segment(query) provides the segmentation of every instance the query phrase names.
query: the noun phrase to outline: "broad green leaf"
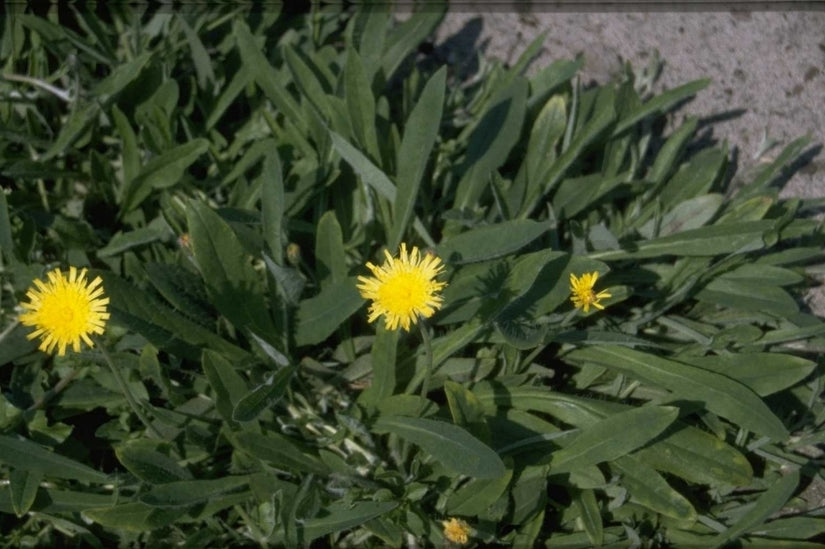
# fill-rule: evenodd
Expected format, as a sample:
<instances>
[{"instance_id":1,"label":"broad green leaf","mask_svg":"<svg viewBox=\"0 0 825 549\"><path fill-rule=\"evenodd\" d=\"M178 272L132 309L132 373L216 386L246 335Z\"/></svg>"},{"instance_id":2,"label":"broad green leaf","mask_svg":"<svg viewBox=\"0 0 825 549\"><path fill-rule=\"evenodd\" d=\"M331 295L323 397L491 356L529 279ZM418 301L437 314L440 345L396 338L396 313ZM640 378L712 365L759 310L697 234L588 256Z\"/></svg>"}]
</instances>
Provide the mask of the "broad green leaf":
<instances>
[{"instance_id":1,"label":"broad green leaf","mask_svg":"<svg viewBox=\"0 0 825 549\"><path fill-rule=\"evenodd\" d=\"M799 483L800 475L798 469L786 474L762 494L752 507L729 528L714 539L713 549L720 547L730 540L737 538L741 535L762 525L764 521L784 506L794 493Z\"/></svg>"},{"instance_id":2,"label":"broad green leaf","mask_svg":"<svg viewBox=\"0 0 825 549\"><path fill-rule=\"evenodd\" d=\"M618 471L621 476L621 483L630 493L632 500L662 515L684 522L693 523L697 518L696 511L689 501L682 495L668 484L666 480L657 472L632 455L626 455L612 462L610 466Z\"/></svg>"},{"instance_id":3,"label":"broad green leaf","mask_svg":"<svg viewBox=\"0 0 825 549\"><path fill-rule=\"evenodd\" d=\"M152 159L142 167L133 180L123 187L121 195L122 208L125 213L136 208L155 191L171 187L181 182L186 169L208 150L210 142L205 139L197 138L174 148Z\"/></svg>"},{"instance_id":4,"label":"broad green leaf","mask_svg":"<svg viewBox=\"0 0 825 549\"><path fill-rule=\"evenodd\" d=\"M550 229L547 223L530 220L512 220L495 224L482 226L465 232L452 237L438 245L436 252L445 262L453 264L462 264L483 261L512 254L533 241Z\"/></svg>"},{"instance_id":5,"label":"broad green leaf","mask_svg":"<svg viewBox=\"0 0 825 549\"><path fill-rule=\"evenodd\" d=\"M282 353L272 345L250 330L249 334L258 346L274 364L280 367L288 366L290 363L289 359Z\"/></svg>"},{"instance_id":6,"label":"broad green leaf","mask_svg":"<svg viewBox=\"0 0 825 549\"><path fill-rule=\"evenodd\" d=\"M140 479L151 484L162 484L176 481L191 480L192 476L190 472L179 465L176 460L158 451L153 443L142 440L134 440L115 449L118 459L124 467Z\"/></svg>"},{"instance_id":7,"label":"broad green leaf","mask_svg":"<svg viewBox=\"0 0 825 549\"><path fill-rule=\"evenodd\" d=\"M298 305L301 295L306 284L306 281L298 269L290 267L285 267L280 265L267 255L262 256L268 270L272 275L276 282L280 293L287 305L294 307Z\"/></svg>"},{"instance_id":8,"label":"broad green leaf","mask_svg":"<svg viewBox=\"0 0 825 549\"><path fill-rule=\"evenodd\" d=\"M798 312L798 306L793 297L780 287L773 286L720 277L713 280L695 295L696 300L744 311L753 311L769 313L788 317Z\"/></svg>"},{"instance_id":9,"label":"broad green leaf","mask_svg":"<svg viewBox=\"0 0 825 549\"><path fill-rule=\"evenodd\" d=\"M422 91L416 104L405 123L403 136L397 155L397 191L394 203L394 220L388 243L388 249L396 249L401 241L412 217L421 182L425 172L440 127L445 93L446 67L442 67L429 80Z\"/></svg>"},{"instance_id":10,"label":"broad green leaf","mask_svg":"<svg viewBox=\"0 0 825 549\"><path fill-rule=\"evenodd\" d=\"M646 238L653 238L655 229L658 224L658 236L662 237L688 230L698 228L702 226L714 217L724 201L724 197L720 194L705 194L690 198L681 202L663 216L661 220L651 219L646 224L639 228L639 233Z\"/></svg>"},{"instance_id":11,"label":"broad green leaf","mask_svg":"<svg viewBox=\"0 0 825 549\"><path fill-rule=\"evenodd\" d=\"M295 342L298 346L315 344L323 341L328 337L345 321L362 306L364 302L356 287L356 278L348 277L340 282L323 289L318 295L300 302L297 313L297 327L295 337Z\"/></svg>"},{"instance_id":12,"label":"broad green leaf","mask_svg":"<svg viewBox=\"0 0 825 549\"><path fill-rule=\"evenodd\" d=\"M169 238L172 234L171 229L162 217L158 217L146 226L125 233L119 232L113 236L107 245L97 251L98 257L102 258L118 255L130 249Z\"/></svg>"},{"instance_id":13,"label":"broad green leaf","mask_svg":"<svg viewBox=\"0 0 825 549\"><path fill-rule=\"evenodd\" d=\"M606 177L600 173L597 173L563 180L559 185L552 199L553 206L558 216L563 219L573 217L595 205L612 190L621 184L627 182L628 174L622 173L610 177Z\"/></svg>"},{"instance_id":14,"label":"broad green leaf","mask_svg":"<svg viewBox=\"0 0 825 549\"><path fill-rule=\"evenodd\" d=\"M397 347L400 333L396 330L387 330L383 322L379 322L376 328L376 334L371 351L372 369L372 384L369 390L369 401L372 406L376 405L393 395L396 383L396 371Z\"/></svg>"},{"instance_id":15,"label":"broad green leaf","mask_svg":"<svg viewBox=\"0 0 825 549\"><path fill-rule=\"evenodd\" d=\"M145 52L133 59L116 67L108 76L95 85L91 92L92 95L105 100L121 91L138 77L141 71L146 64L152 57L151 52Z\"/></svg>"},{"instance_id":16,"label":"broad green leaf","mask_svg":"<svg viewBox=\"0 0 825 549\"><path fill-rule=\"evenodd\" d=\"M297 471L326 476L330 471L327 465L316 456L309 448L305 447L298 442L287 437L276 433L259 434L252 432L241 432L233 434L231 438L234 446L250 455L268 463L277 468L291 473Z\"/></svg>"},{"instance_id":17,"label":"broad green leaf","mask_svg":"<svg viewBox=\"0 0 825 549\"><path fill-rule=\"evenodd\" d=\"M461 384L449 380L444 383L444 389L450 411L454 424L467 428L471 427L475 424L483 424L484 420L484 411L480 402L475 395Z\"/></svg>"},{"instance_id":18,"label":"broad green leaf","mask_svg":"<svg viewBox=\"0 0 825 549\"><path fill-rule=\"evenodd\" d=\"M639 242L622 250L613 250L591 253L588 257L604 261L674 255L679 256L713 256L722 254L741 253L765 248L765 235L774 228L774 221L763 220L710 226L689 230L663 237Z\"/></svg>"},{"instance_id":19,"label":"broad green leaf","mask_svg":"<svg viewBox=\"0 0 825 549\"><path fill-rule=\"evenodd\" d=\"M281 265L283 260L284 238L283 234L284 212L284 187L282 169L277 152L274 148L268 150L264 158L263 169L261 181L261 218L263 229L263 236L268 248L269 255L275 260L276 264Z\"/></svg>"},{"instance_id":20,"label":"broad green leaf","mask_svg":"<svg viewBox=\"0 0 825 549\"><path fill-rule=\"evenodd\" d=\"M359 525L369 520L385 514L398 507L398 502L386 502L364 501L348 505L344 503L334 503L325 509L325 515L305 520L300 527L300 533L303 543L308 543L315 539L331 533L344 531Z\"/></svg>"},{"instance_id":21,"label":"broad green leaf","mask_svg":"<svg viewBox=\"0 0 825 549\"><path fill-rule=\"evenodd\" d=\"M551 473L556 474L599 463L614 460L648 443L675 421L678 415L678 408L667 406L646 406L632 409L603 419L596 423L583 429L568 445L553 454L551 464ZM621 432L620 438L614 435Z\"/></svg>"},{"instance_id":22,"label":"broad green leaf","mask_svg":"<svg viewBox=\"0 0 825 549\"><path fill-rule=\"evenodd\" d=\"M727 149L712 148L703 150L691 158L689 162L681 167L662 188L656 197L665 207L669 209L686 200L708 193L712 185L723 172L727 159Z\"/></svg>"},{"instance_id":23,"label":"broad green leaf","mask_svg":"<svg viewBox=\"0 0 825 549\"><path fill-rule=\"evenodd\" d=\"M646 179L655 183L661 183L673 170L685 149L689 141L693 136L699 120L695 117L688 117L682 125L681 125L672 133L659 151L654 162L647 175Z\"/></svg>"},{"instance_id":24,"label":"broad green leaf","mask_svg":"<svg viewBox=\"0 0 825 549\"><path fill-rule=\"evenodd\" d=\"M564 357L577 363L588 362L598 364L640 379L647 383L660 386L673 392L676 398L704 403L707 409L752 431L763 434L777 441L785 440L788 435L786 428L758 396L745 386L727 377L699 368L638 351L613 345L577 349Z\"/></svg>"},{"instance_id":25,"label":"broad green leaf","mask_svg":"<svg viewBox=\"0 0 825 549\"><path fill-rule=\"evenodd\" d=\"M351 45L346 49L346 58L344 72L344 88L349 117L355 137L363 149L377 162L380 158L380 154L375 122L375 100L372 93L370 82L363 64L359 55Z\"/></svg>"},{"instance_id":26,"label":"broad green leaf","mask_svg":"<svg viewBox=\"0 0 825 549\"><path fill-rule=\"evenodd\" d=\"M789 165L801 155L811 142L810 135L796 139L785 147L775 160L763 168L752 181L739 190L735 198L737 202L751 198L755 195L764 192L781 174L783 169Z\"/></svg>"},{"instance_id":27,"label":"broad green leaf","mask_svg":"<svg viewBox=\"0 0 825 549\"><path fill-rule=\"evenodd\" d=\"M590 541L594 546L598 546L602 545L604 536L603 525L599 505L597 501L593 490L583 490L576 494L573 500L574 505L578 510L586 532Z\"/></svg>"},{"instance_id":28,"label":"broad green leaf","mask_svg":"<svg viewBox=\"0 0 825 549\"><path fill-rule=\"evenodd\" d=\"M208 85L213 85L216 79L211 60L208 51L195 30L194 30L187 24L186 19L178 14L177 21L183 30L190 49L192 59L196 74L199 88L206 89Z\"/></svg>"},{"instance_id":29,"label":"broad green leaf","mask_svg":"<svg viewBox=\"0 0 825 549\"><path fill-rule=\"evenodd\" d=\"M294 370L292 367L283 367L274 374L264 383L260 385L238 401L232 413L232 419L241 422L246 422L254 420L266 409L270 407L282 398L287 389Z\"/></svg>"},{"instance_id":30,"label":"broad green leaf","mask_svg":"<svg viewBox=\"0 0 825 549\"><path fill-rule=\"evenodd\" d=\"M651 115L664 113L681 101L695 94L706 87L710 84L711 80L706 78L694 81L675 88L655 96L619 121L613 132L614 136L622 133L644 118Z\"/></svg>"},{"instance_id":31,"label":"broad green leaf","mask_svg":"<svg viewBox=\"0 0 825 549\"><path fill-rule=\"evenodd\" d=\"M243 69L258 85L267 97L277 109L285 114L292 123L303 126L304 117L294 98L289 93L286 88L286 83L283 77L276 72L267 59L262 49L253 37L247 24L240 19L233 19L232 34L235 38L243 65Z\"/></svg>"},{"instance_id":32,"label":"broad green leaf","mask_svg":"<svg viewBox=\"0 0 825 549\"><path fill-rule=\"evenodd\" d=\"M254 331L262 337L266 334L273 334L274 327L261 295L255 292L259 285L258 275L252 267L240 241L230 226L214 211L202 202L193 201L187 209L187 220L191 237L191 244L195 260L203 278L208 293L215 307L239 329L248 328Z\"/></svg>"},{"instance_id":33,"label":"broad green leaf","mask_svg":"<svg viewBox=\"0 0 825 549\"><path fill-rule=\"evenodd\" d=\"M366 184L373 188L377 193L392 202L396 202L397 190L394 184L382 170L373 164L370 160L338 134L330 130L330 135L333 146L340 156L347 162ZM434 247L435 243L419 218L415 217L413 223L414 229L427 245Z\"/></svg>"},{"instance_id":34,"label":"broad green leaf","mask_svg":"<svg viewBox=\"0 0 825 549\"><path fill-rule=\"evenodd\" d=\"M213 479L176 481L157 485L139 497L141 502L154 507L170 508L184 507L207 502L211 499L239 489L248 485L249 481L249 476L228 476L223 478Z\"/></svg>"},{"instance_id":35,"label":"broad green leaf","mask_svg":"<svg viewBox=\"0 0 825 549\"><path fill-rule=\"evenodd\" d=\"M321 82L309 66L303 56L291 45L287 45L283 51L285 61L301 94L301 98L306 98L315 108L320 116L324 119L329 118L329 113L330 109L326 93Z\"/></svg>"},{"instance_id":36,"label":"broad green leaf","mask_svg":"<svg viewBox=\"0 0 825 549\"><path fill-rule=\"evenodd\" d=\"M91 125L100 115L101 109L98 103L87 103L71 111L67 120L61 127L57 139L53 142L51 146L39 159L40 162L45 162L53 158L62 153L71 146L88 130Z\"/></svg>"},{"instance_id":37,"label":"broad green leaf","mask_svg":"<svg viewBox=\"0 0 825 549\"><path fill-rule=\"evenodd\" d=\"M122 142L121 147L121 159L123 172L122 183L123 188L128 188L140 171L140 151L137 144L137 138L129 120L116 105L112 105L112 115Z\"/></svg>"},{"instance_id":38,"label":"broad green leaf","mask_svg":"<svg viewBox=\"0 0 825 549\"><path fill-rule=\"evenodd\" d=\"M746 457L732 446L702 429L678 421L652 444L636 451L633 455L657 470L677 476L693 483L724 487L731 486L746 486L751 482L753 473L750 463Z\"/></svg>"},{"instance_id":39,"label":"broad green leaf","mask_svg":"<svg viewBox=\"0 0 825 549\"><path fill-rule=\"evenodd\" d=\"M494 451L460 427L447 423L429 419L398 416L379 417L373 427L374 431L380 433L392 433L422 448L449 469L457 473L479 478L497 478L505 474L504 464Z\"/></svg>"},{"instance_id":40,"label":"broad green leaf","mask_svg":"<svg viewBox=\"0 0 825 549\"><path fill-rule=\"evenodd\" d=\"M103 483L110 481L109 476L86 465L51 451L27 439L0 435L0 462L18 470L43 473L45 476L90 482Z\"/></svg>"},{"instance_id":41,"label":"broad green leaf","mask_svg":"<svg viewBox=\"0 0 825 549\"><path fill-rule=\"evenodd\" d=\"M460 168L462 175L457 187L453 208L460 211L467 208L475 207L487 183L491 171L496 169L502 165L519 138L525 115L528 86L527 80L521 77L516 77L510 86L496 97L469 137L465 161Z\"/></svg>"},{"instance_id":42,"label":"broad green leaf","mask_svg":"<svg viewBox=\"0 0 825 549\"><path fill-rule=\"evenodd\" d=\"M43 471L38 471L17 469L13 469L10 473L9 478L9 488L11 503L15 513L18 518L23 516L31 509L38 491L40 483L43 477Z\"/></svg>"},{"instance_id":43,"label":"broad green leaf","mask_svg":"<svg viewBox=\"0 0 825 549\"><path fill-rule=\"evenodd\" d=\"M433 33L443 19L447 9L447 4L435 4L430 6L425 10L414 12L410 18L391 30L388 34L380 64L383 71L384 81L389 81L404 59L418 47L420 43Z\"/></svg>"},{"instance_id":44,"label":"broad green leaf","mask_svg":"<svg viewBox=\"0 0 825 549\"><path fill-rule=\"evenodd\" d=\"M8 204L5 193L0 192L0 251L8 262L14 262L17 258L17 256L12 235L11 224L9 214Z\"/></svg>"},{"instance_id":45,"label":"broad green leaf","mask_svg":"<svg viewBox=\"0 0 825 549\"><path fill-rule=\"evenodd\" d=\"M741 353L699 357L691 356L680 356L677 360L707 369L734 379L747 386L757 394L763 397L786 389L807 377L817 365L813 362L793 355L777 353Z\"/></svg>"},{"instance_id":46,"label":"broad green leaf","mask_svg":"<svg viewBox=\"0 0 825 549\"><path fill-rule=\"evenodd\" d=\"M825 531L825 518L820 518L805 516L792 516L779 518L763 524L755 529L749 531L749 535L784 539L801 540L811 538Z\"/></svg>"},{"instance_id":47,"label":"broad green leaf","mask_svg":"<svg viewBox=\"0 0 825 549\"><path fill-rule=\"evenodd\" d=\"M513 469L507 469L504 475L491 479L472 479L450 495L446 504L446 510L448 514L458 516L476 516L486 514L491 506L502 496L510 483L513 473Z\"/></svg>"},{"instance_id":48,"label":"broad green leaf","mask_svg":"<svg viewBox=\"0 0 825 549\"><path fill-rule=\"evenodd\" d=\"M92 521L104 527L117 530L124 530L130 532L139 532L155 530L171 524L188 511L187 507L175 508L161 508L138 502L131 502L108 507L83 510L83 516Z\"/></svg>"},{"instance_id":49,"label":"broad green leaf","mask_svg":"<svg viewBox=\"0 0 825 549\"><path fill-rule=\"evenodd\" d=\"M318 221L316 232L315 255L317 263L316 267L318 275L322 282L322 287L341 282L346 279L347 273L346 258L343 239L342 229L336 217L334 210L327 210Z\"/></svg>"},{"instance_id":50,"label":"broad green leaf","mask_svg":"<svg viewBox=\"0 0 825 549\"><path fill-rule=\"evenodd\" d=\"M573 164L577 161L590 145L598 139L615 118L615 111L611 94L606 92L604 100L597 105L597 109L593 116L589 119L584 127L579 130L568 147L545 172L538 185L531 185L526 196L518 216L523 219L530 216L544 195L548 194L564 177Z\"/></svg>"},{"instance_id":51,"label":"broad green leaf","mask_svg":"<svg viewBox=\"0 0 825 549\"><path fill-rule=\"evenodd\" d=\"M230 363L220 354L207 348L202 354L202 366L208 380L215 394L214 398L216 408L225 421L232 421L234 407L248 394L247 384Z\"/></svg>"}]
</instances>

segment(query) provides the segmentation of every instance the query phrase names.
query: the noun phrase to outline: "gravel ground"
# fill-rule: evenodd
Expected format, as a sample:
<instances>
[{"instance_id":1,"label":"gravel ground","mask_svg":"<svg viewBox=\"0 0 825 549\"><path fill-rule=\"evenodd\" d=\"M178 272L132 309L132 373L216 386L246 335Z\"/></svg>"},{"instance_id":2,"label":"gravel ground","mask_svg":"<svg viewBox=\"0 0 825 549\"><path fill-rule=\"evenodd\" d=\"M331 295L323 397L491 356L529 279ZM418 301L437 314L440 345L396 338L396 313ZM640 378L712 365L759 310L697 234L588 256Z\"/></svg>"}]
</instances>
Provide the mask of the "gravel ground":
<instances>
[{"instance_id":1,"label":"gravel ground","mask_svg":"<svg viewBox=\"0 0 825 549\"><path fill-rule=\"evenodd\" d=\"M810 133L813 141L799 168L786 185L781 195L814 198L825 197L825 116L825 2L821 11L716 12L572 13L522 5L499 3L486 7L481 3L451 7L436 37L437 52L456 66L472 65L478 52L512 63L538 34L546 32L543 51L530 67L536 70L555 60L584 54L585 64L581 74L583 84L608 81L627 60L637 69L647 65L657 50L665 66L655 88L659 92L707 76L713 82L678 112L679 116L695 115L709 123L701 131L711 131L714 140L727 140L738 156L739 167L752 164L765 134L780 143L761 158L768 161L792 140ZM825 316L825 285L810 291L804 300L817 315Z\"/></svg>"}]
</instances>

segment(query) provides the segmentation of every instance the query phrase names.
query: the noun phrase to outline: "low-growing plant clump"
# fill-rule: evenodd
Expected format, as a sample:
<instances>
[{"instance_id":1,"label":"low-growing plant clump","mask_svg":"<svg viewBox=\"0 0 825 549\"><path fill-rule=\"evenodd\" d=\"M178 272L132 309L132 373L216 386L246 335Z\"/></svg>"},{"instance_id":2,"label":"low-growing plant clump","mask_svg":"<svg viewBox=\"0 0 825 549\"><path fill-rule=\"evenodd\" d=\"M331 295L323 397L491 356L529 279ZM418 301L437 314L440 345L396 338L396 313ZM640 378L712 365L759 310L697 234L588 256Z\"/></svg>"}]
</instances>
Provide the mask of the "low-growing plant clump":
<instances>
[{"instance_id":1,"label":"low-growing plant clump","mask_svg":"<svg viewBox=\"0 0 825 549\"><path fill-rule=\"evenodd\" d=\"M116 4L95 10L10 4L0 35L0 224L2 324L0 343L0 547L594 547L822 547L825 517L803 497L808 486L822 482L824 322L800 299L822 271L821 201L779 197L779 189L812 150L804 137L750 165L735 166L728 145L714 141L704 120L678 115L678 107L709 84L705 79L653 94L656 66L638 72L628 65L611 83L584 86L576 75L584 60L560 60L526 74L543 41L537 39L512 66L480 58L478 73L464 79L427 44L446 9L430 3L399 18L386 5L318 8L304 15L232 5L149 9Z\"/></svg>"}]
</instances>

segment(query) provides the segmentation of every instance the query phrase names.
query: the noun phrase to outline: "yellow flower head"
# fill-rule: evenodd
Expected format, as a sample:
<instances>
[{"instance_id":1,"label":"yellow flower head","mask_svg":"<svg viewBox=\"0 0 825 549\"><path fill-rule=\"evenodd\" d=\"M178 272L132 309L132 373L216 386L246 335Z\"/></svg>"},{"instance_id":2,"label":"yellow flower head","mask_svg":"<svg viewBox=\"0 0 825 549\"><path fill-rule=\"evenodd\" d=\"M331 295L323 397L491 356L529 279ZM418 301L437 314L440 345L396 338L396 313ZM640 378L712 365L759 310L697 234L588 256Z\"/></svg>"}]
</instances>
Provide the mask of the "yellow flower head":
<instances>
[{"instance_id":1,"label":"yellow flower head","mask_svg":"<svg viewBox=\"0 0 825 549\"><path fill-rule=\"evenodd\" d=\"M428 253L421 258L417 247L413 247L412 252L408 254L405 243L402 243L398 259L394 258L385 250L386 261L382 266L378 267L369 262L365 265L372 271L373 277L358 276L358 287L363 298L374 301L370 306L368 321L372 323L383 314L387 330L396 330L399 326L409 332L410 325L417 323L418 317L429 318L442 306L442 299L437 293L446 286L446 282L438 282L433 279L445 269L440 259Z\"/></svg>"},{"instance_id":2,"label":"yellow flower head","mask_svg":"<svg viewBox=\"0 0 825 549\"><path fill-rule=\"evenodd\" d=\"M584 273L579 279L575 274L570 273L571 293L571 300L576 308L583 308L585 313L589 312L590 304L602 311L605 307L598 302L602 299L613 297L608 291L602 291L597 294L594 294L593 288L599 276L599 272L595 271L591 273Z\"/></svg>"},{"instance_id":3,"label":"yellow flower head","mask_svg":"<svg viewBox=\"0 0 825 549\"><path fill-rule=\"evenodd\" d=\"M76 267L70 267L68 277L57 268L47 274L48 283L38 279L34 281L35 287L30 288L26 295L30 301L20 305L27 310L18 317L23 325L36 327L36 331L28 334L27 339L42 338L39 349L50 354L57 347L59 356L64 356L67 345L71 344L73 351L79 352L81 339L92 348L93 343L88 334L103 334L105 322L110 316L106 309L109 299L104 297L100 277L96 277L91 283L87 283L85 268L78 273Z\"/></svg>"},{"instance_id":4,"label":"yellow flower head","mask_svg":"<svg viewBox=\"0 0 825 549\"><path fill-rule=\"evenodd\" d=\"M467 522L461 519L451 518L449 520L441 521L444 529L444 537L448 540L454 543L462 544L462 545L467 543L471 529Z\"/></svg>"}]
</instances>

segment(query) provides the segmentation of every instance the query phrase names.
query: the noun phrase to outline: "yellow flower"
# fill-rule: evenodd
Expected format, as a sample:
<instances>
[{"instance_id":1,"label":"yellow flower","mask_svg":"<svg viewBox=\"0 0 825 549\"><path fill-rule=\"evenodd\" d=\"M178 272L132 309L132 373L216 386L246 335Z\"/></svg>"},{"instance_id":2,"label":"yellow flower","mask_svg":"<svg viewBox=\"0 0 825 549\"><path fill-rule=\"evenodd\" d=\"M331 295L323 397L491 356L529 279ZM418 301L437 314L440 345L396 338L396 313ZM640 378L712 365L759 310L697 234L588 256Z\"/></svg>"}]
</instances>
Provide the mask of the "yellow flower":
<instances>
[{"instance_id":1,"label":"yellow flower","mask_svg":"<svg viewBox=\"0 0 825 549\"><path fill-rule=\"evenodd\" d=\"M385 250L386 261L380 268L367 261L367 265L374 277L359 276L357 287L364 298L374 301L370 306L368 321L372 323L383 314L386 328L390 330L397 330L399 326L408 331L411 324L416 324L418 317L429 318L442 306L442 298L437 294L447 283L433 280L445 269L440 259L427 252L422 259L417 247L413 247L412 252L408 254L405 243L402 243L399 256L396 260Z\"/></svg>"},{"instance_id":2,"label":"yellow flower","mask_svg":"<svg viewBox=\"0 0 825 549\"><path fill-rule=\"evenodd\" d=\"M602 299L613 297L608 291L602 291L594 295L593 288L600 274L596 271L589 273L585 273L579 278L570 273L571 293L571 300L576 308L583 308L585 313L589 312L590 304L602 311L605 307L598 302Z\"/></svg>"},{"instance_id":3,"label":"yellow flower","mask_svg":"<svg viewBox=\"0 0 825 549\"><path fill-rule=\"evenodd\" d=\"M449 520L441 521L444 529L444 537L449 541L460 544L467 544L469 535L471 533L471 529L467 522L461 519L451 518Z\"/></svg>"},{"instance_id":4,"label":"yellow flower","mask_svg":"<svg viewBox=\"0 0 825 549\"><path fill-rule=\"evenodd\" d=\"M26 326L32 326L37 329L28 335L27 339L42 338L39 349L50 354L57 347L59 356L63 356L67 346L71 344L73 351L79 352L81 339L92 348L93 343L88 334L103 334L105 322L111 315L105 310L110 298L102 297L103 291L100 277L96 277L90 284L86 281L86 269L82 269L78 275L76 267L70 267L68 277L57 268L47 274L48 283L38 279L33 282L37 288L31 287L26 294L30 301L21 305L26 311L19 316L20 322Z\"/></svg>"}]
</instances>

